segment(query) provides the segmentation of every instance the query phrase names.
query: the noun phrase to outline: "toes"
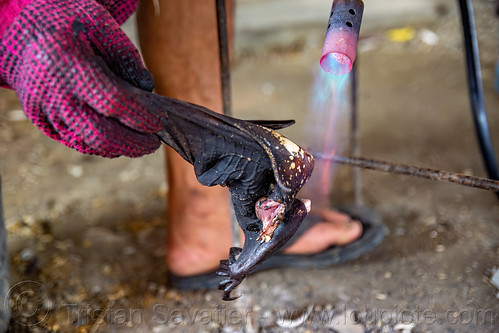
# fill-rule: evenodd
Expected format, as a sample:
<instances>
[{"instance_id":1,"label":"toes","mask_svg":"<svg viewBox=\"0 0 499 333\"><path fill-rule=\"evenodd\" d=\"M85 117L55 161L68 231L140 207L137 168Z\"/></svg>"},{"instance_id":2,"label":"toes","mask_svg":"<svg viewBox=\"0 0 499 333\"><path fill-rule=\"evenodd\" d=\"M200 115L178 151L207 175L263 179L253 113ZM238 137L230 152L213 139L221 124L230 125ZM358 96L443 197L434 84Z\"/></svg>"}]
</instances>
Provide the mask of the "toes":
<instances>
[{"instance_id":1,"label":"toes","mask_svg":"<svg viewBox=\"0 0 499 333\"><path fill-rule=\"evenodd\" d=\"M318 253L332 246L340 246L348 244L359 238L362 234L362 226L360 222L354 220L347 225L339 225L327 222L326 221L318 223L305 232L305 233L290 246L283 251L284 253L293 254L311 254Z\"/></svg>"},{"instance_id":2,"label":"toes","mask_svg":"<svg viewBox=\"0 0 499 333\"><path fill-rule=\"evenodd\" d=\"M345 226L344 231L338 235L336 243L339 245L344 245L349 243L360 237L362 235L363 229L362 225L359 221L355 220L350 220L352 221L348 224L350 225Z\"/></svg>"},{"instance_id":3,"label":"toes","mask_svg":"<svg viewBox=\"0 0 499 333\"><path fill-rule=\"evenodd\" d=\"M347 225L351 223L352 219L349 215L335 210L330 209L314 208L313 213L321 218L326 222L340 226L343 225Z\"/></svg>"}]
</instances>

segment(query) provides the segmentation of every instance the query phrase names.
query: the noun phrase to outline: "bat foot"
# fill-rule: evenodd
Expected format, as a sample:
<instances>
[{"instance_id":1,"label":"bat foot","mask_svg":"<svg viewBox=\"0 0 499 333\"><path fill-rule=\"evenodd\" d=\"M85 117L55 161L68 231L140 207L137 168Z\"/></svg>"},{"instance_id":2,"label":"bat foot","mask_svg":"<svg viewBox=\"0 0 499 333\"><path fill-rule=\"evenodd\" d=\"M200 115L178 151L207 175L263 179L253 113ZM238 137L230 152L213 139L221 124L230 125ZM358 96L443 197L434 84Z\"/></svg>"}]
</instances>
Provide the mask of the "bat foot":
<instances>
[{"instance_id":1,"label":"bat foot","mask_svg":"<svg viewBox=\"0 0 499 333\"><path fill-rule=\"evenodd\" d=\"M221 260L220 263L219 270L217 271L217 275L227 277L219 283L218 289L223 291L222 300L227 301L231 301L237 299L242 295L235 296L231 296L231 293L242 281L245 278L246 274L242 273L238 274L233 272L232 268L236 263L237 259L243 249L232 246L229 253L229 259Z\"/></svg>"}]
</instances>

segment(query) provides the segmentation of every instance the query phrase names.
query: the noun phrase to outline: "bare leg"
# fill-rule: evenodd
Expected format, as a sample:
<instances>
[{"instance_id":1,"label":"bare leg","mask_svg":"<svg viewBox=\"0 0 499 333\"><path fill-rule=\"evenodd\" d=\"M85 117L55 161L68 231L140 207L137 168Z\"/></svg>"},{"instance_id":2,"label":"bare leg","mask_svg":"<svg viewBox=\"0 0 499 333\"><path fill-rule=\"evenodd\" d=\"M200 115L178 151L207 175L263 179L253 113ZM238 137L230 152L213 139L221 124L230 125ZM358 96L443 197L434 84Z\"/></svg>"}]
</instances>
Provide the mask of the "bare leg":
<instances>
[{"instance_id":1,"label":"bare leg","mask_svg":"<svg viewBox=\"0 0 499 333\"><path fill-rule=\"evenodd\" d=\"M205 106L220 113L222 108L219 68L215 2L204 0L158 0L159 8L154 8L154 1L141 1L138 13L139 37L146 65L152 73L156 82L156 92L162 94ZM231 244L231 234L229 210L229 196L225 189L218 187L210 188L201 186L195 178L192 166L182 160L173 150L166 148L169 191L168 202L168 232L166 260L171 272L178 275L186 275L197 274L209 271L217 267L220 259L226 258ZM350 242L361 234L361 227L359 223L350 223L347 216L330 212L323 216L329 223L322 223L315 226L286 251L290 253L310 253L320 251L334 244L342 244Z\"/></svg>"},{"instance_id":2,"label":"bare leg","mask_svg":"<svg viewBox=\"0 0 499 333\"><path fill-rule=\"evenodd\" d=\"M208 107L214 111L221 112L222 106L219 69L218 42L214 1L199 0L165 1L158 1L160 7L155 9L152 1L141 1L138 13L139 37L146 64L154 76L158 93ZM209 188L200 185L195 178L193 168L170 148L166 148L167 168L167 177L169 186L168 205L168 214L167 265L172 272L187 275L201 272L213 269L215 262L226 257L230 246L231 238L229 207L229 196L226 189L218 187Z\"/></svg>"}]
</instances>

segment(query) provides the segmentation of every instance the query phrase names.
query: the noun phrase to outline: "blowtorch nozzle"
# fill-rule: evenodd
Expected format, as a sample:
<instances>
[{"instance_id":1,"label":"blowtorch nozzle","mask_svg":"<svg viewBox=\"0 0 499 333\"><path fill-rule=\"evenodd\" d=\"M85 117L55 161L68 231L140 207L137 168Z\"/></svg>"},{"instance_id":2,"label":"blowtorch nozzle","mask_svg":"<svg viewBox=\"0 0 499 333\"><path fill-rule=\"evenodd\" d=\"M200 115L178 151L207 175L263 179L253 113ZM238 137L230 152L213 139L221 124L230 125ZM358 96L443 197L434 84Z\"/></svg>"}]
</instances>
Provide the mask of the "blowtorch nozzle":
<instances>
[{"instance_id":1,"label":"blowtorch nozzle","mask_svg":"<svg viewBox=\"0 0 499 333\"><path fill-rule=\"evenodd\" d=\"M334 0L332 6L320 61L321 67L327 72L334 74L345 74L351 71L354 62L356 58L356 51L360 28L363 14L364 4L362 0Z\"/></svg>"}]
</instances>

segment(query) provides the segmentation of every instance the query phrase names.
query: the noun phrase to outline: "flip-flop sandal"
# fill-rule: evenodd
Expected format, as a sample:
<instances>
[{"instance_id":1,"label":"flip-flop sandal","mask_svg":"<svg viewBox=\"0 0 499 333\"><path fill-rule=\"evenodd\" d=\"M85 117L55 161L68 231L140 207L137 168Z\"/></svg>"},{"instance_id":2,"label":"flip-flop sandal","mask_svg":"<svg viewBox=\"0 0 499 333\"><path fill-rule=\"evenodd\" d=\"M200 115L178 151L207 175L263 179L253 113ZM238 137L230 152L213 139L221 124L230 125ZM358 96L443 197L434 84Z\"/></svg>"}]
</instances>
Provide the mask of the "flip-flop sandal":
<instances>
[{"instance_id":1,"label":"flip-flop sandal","mask_svg":"<svg viewBox=\"0 0 499 333\"><path fill-rule=\"evenodd\" d=\"M341 246L333 246L319 253L307 255L293 254L284 254L278 253L266 260L254 270L251 274L270 269L290 267L295 268L323 268L328 267L349 261L369 252L382 242L385 235L385 228L379 215L373 209L363 206L355 206L351 205L336 209L348 215L353 219L360 221L363 228L363 233L361 237L351 243ZM187 276L178 276L168 272L168 285L179 290L217 289L219 282L224 278L216 274L216 269L214 271L202 274ZM305 220L286 246L289 246L314 225L324 220L311 213Z\"/></svg>"}]
</instances>

